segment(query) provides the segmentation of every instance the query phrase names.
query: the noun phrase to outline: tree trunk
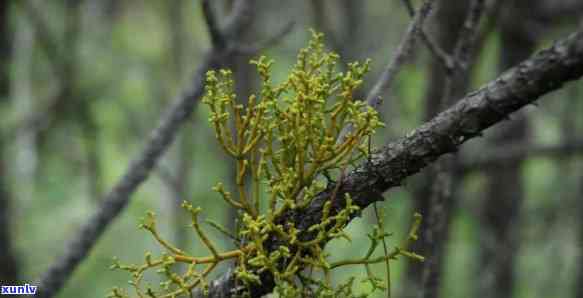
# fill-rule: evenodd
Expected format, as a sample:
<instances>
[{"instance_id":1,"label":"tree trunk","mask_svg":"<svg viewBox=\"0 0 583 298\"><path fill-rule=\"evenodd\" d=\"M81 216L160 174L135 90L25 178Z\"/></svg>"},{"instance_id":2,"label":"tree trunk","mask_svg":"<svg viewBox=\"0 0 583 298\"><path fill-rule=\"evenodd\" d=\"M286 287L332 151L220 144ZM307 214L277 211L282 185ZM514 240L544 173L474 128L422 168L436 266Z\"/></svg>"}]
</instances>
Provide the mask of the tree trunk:
<instances>
[{"instance_id":1,"label":"tree trunk","mask_svg":"<svg viewBox=\"0 0 583 298\"><path fill-rule=\"evenodd\" d=\"M451 210L454 206L454 198L451 194L448 199L442 203L446 204L441 209L442 216L441 220L442 226L439 233L434 233L430 240L427 236L429 221L424 219L420 231L420 239L412 244L411 250L424 256L432 258L431 263L432 268L428 278L432 279L432 283L438 283L441 278L442 262L445 252L443 248L449 233L449 224L451 220ZM457 1L453 2L442 0L436 10L433 28L436 32L430 32L430 36L436 37L435 43L449 54L453 52L461 28L462 28L465 16L469 8L469 1ZM446 68L434 58L430 65L429 76L428 80L429 84L425 97L425 108L423 120L426 121L435 116L443 105L442 100L445 94L446 76ZM420 176L419 183L413 188L413 210L427 216L433 206L431 199L434 190L432 186L434 182L436 171L425 171ZM417 261L409 261L407 267L407 278L402 297L420 297L420 291L422 287L425 264ZM468 89L468 80L461 76L454 77L452 97L445 100L450 103L462 95ZM431 256L427 255L429 251L433 252ZM433 293L436 298L439 293Z\"/></svg>"},{"instance_id":2,"label":"tree trunk","mask_svg":"<svg viewBox=\"0 0 583 298\"><path fill-rule=\"evenodd\" d=\"M521 161L517 160L503 165L487 172L486 196L482 207L480 241L481 250L479 273L479 297L485 297L508 298L512 297L515 280L514 271L519 242L518 231L520 208L522 204L524 192L521 171ZM531 19L529 15L529 7L533 1L523 0L516 0L505 3L502 11L500 69L502 71L514 66L530 56L536 47L536 39L532 28L528 26ZM527 145L527 120L521 115L515 120L507 122L496 131L490 141L492 147L500 148L512 143Z\"/></svg>"}]
</instances>

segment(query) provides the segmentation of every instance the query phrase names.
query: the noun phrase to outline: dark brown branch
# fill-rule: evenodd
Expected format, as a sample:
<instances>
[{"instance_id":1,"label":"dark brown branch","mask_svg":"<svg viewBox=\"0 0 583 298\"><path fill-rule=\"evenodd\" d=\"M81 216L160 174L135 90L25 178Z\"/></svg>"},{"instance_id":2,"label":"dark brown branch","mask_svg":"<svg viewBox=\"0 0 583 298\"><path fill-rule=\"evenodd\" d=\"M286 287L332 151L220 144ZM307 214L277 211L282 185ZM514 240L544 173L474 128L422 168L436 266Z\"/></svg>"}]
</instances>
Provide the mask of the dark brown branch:
<instances>
[{"instance_id":1,"label":"dark brown branch","mask_svg":"<svg viewBox=\"0 0 583 298\"><path fill-rule=\"evenodd\" d=\"M445 248L450 232L453 210L457 204L455 194L459 180L454 176L458 158L454 158L437 162L434 167L430 169L428 175L432 177L431 186L431 191L427 208L424 215L428 219L423 231L426 238L424 239L425 251L422 252L427 259L423 264L422 289L422 297L433 298L440 296L439 290L441 286L443 273L443 262L445 258ZM443 87L442 97L439 103L440 109L452 104L468 88L470 71L471 51L475 44L475 35L478 30L480 19L484 11L485 0L472 0L470 5L464 11L465 18L454 43L452 58L455 62L455 67L447 72Z\"/></svg>"},{"instance_id":2,"label":"dark brown branch","mask_svg":"<svg viewBox=\"0 0 583 298\"><path fill-rule=\"evenodd\" d=\"M440 62L440 63L448 72L452 72L455 66L454 61L447 52L443 49L433 40L429 37L423 28L420 28L420 35L424 43L435 59ZM402 0L410 16L414 18L415 10L410 0Z\"/></svg>"},{"instance_id":3,"label":"dark brown branch","mask_svg":"<svg viewBox=\"0 0 583 298\"><path fill-rule=\"evenodd\" d=\"M180 127L190 116L203 93L204 85L204 76L207 70L219 66L221 61L234 52L228 44L225 49L213 49L208 53L197 71L191 86L180 96L169 110L162 118L158 127L153 131L142 152L129 166L126 172L104 198L96 213L92 215L67 247L65 254L56 260L41 277L38 283L38 292L37 297L45 298L52 297L60 290L79 264L88 256L91 250L109 225L126 207L133 193L148 177L160 158L174 140ZM240 0L235 2L233 13L227 22L223 34L230 37L235 36L250 22L253 10L254 0Z\"/></svg>"},{"instance_id":4,"label":"dark brown branch","mask_svg":"<svg viewBox=\"0 0 583 298\"><path fill-rule=\"evenodd\" d=\"M469 13L459 34L459 37L454 52L454 60L456 60L456 65L460 65L463 70L467 70L469 61L472 53L473 48L476 44L480 20L485 10L485 0L477 0L472 2Z\"/></svg>"},{"instance_id":5,"label":"dark brown branch","mask_svg":"<svg viewBox=\"0 0 583 298\"><path fill-rule=\"evenodd\" d=\"M359 166L343 179L337 193L334 186L330 185L314 199L308 207L300 212L290 211L277 220L291 222L301 231L305 231L312 225L320 223L324 204L329 200L334 201L332 210L336 211L342 208L342 200L335 200L331 197L334 192L340 197L349 194L357 205L363 209L381 198L378 194L401 185L406 178L417 173L443 155L456 152L461 145L468 140L481 135L484 130L506 119L508 115L535 101L540 97L562 87L565 83L583 77L583 30L568 37L504 73L495 80L462 98L459 102L404 137L386 146L374 154L371 161L367 161ZM231 297L236 291L233 273L230 271L210 284L208 297ZM258 297L272 291L274 285L272 277L263 275L261 284L251 288L251 294ZM310 235L306 233L302 238L309 239ZM274 245L278 239L271 239Z\"/></svg>"}]
</instances>

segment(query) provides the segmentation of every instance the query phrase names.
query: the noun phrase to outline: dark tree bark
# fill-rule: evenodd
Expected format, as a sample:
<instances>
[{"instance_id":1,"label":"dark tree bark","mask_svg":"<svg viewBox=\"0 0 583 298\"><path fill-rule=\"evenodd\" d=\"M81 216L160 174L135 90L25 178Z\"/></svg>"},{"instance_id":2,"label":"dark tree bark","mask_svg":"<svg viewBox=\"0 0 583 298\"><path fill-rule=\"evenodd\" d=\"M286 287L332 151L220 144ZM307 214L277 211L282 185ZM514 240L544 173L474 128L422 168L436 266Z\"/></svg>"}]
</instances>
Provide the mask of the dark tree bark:
<instances>
[{"instance_id":1,"label":"dark tree bark","mask_svg":"<svg viewBox=\"0 0 583 298\"><path fill-rule=\"evenodd\" d=\"M12 246L13 240L12 236L11 213L11 197L6 179L6 171L4 163L4 148L5 144L4 139L3 128L0 126L0 284L7 285L15 285L19 279L18 263ZM8 101L9 93L9 59L11 50L10 21L9 15L10 7L10 0L0 0L0 108Z\"/></svg>"}]
</instances>

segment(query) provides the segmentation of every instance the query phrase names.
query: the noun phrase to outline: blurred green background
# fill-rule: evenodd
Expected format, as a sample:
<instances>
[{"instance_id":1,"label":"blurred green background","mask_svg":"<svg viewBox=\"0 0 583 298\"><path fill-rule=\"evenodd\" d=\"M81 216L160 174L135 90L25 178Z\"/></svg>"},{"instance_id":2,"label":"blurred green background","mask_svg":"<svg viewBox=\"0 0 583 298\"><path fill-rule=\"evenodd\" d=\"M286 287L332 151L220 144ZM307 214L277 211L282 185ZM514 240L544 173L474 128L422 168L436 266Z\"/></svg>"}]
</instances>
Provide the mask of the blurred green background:
<instances>
[{"instance_id":1,"label":"blurred green background","mask_svg":"<svg viewBox=\"0 0 583 298\"><path fill-rule=\"evenodd\" d=\"M103 194L117 181L138 153L165 110L191 81L191 75L210 45L199 1L172 0L132 1L125 0L63 1L7 0L2 14L3 33L10 36L4 63L8 81L6 92L0 95L0 115L2 170L0 178L7 187L12 248L18 262L18 279L23 282L34 282L65 249L71 238L97 207ZM574 297L582 285L583 220L581 148L538 153L540 146L555 148L577 143L583 128L580 81L544 98L538 108L530 106L513 119L528 121L527 133L521 142L534 150L526 151L518 165L520 176L519 214L511 220L512 238L517 241L512 297ZM233 183L233 164L219 149L207 121L208 111L201 104L149 179L139 189L122 215L113 223L58 297L104 297L113 286L127 286L128 274L108 269L114 256L126 263L140 263L146 251L159 252L159 247L147 233L136 228L147 210L155 211L162 234L196 256L208 254L192 233L177 203L185 199L204 209L204 216L231 227L234 214L211 188L217 182ZM341 52L345 61L373 58L372 69L364 88L363 96L387 64L410 19L400 1L259 1L253 27L242 37L251 43L269 38L291 21L294 29L276 44L260 52L275 59L276 78L284 79L297 52L308 41L310 28L325 32L330 49ZM483 239L489 237L480 216L489 200L488 173L479 167L463 173L458 183L444 259L441 292L443 297L481 297L481 284L492 275L480 260ZM387 126L378 133L373 145L380 146L409 132L425 120L426 97L431 80L432 57L420 41L380 111ZM469 81L469 91L496 77L500 71L501 49L504 45L502 17L487 14L481 43ZM385 229L395 233L390 242L397 244L407 231L414 209L415 189L431 185L416 175L405 186L385 193ZM368 247L367 234L375 220L371 210L366 210L363 217L352 222L346 231L352 236L352 243L334 241L329 247L334 259L362 256ZM535 19L548 29L532 29L538 49L574 30L577 19L561 18L561 22ZM464 160L480 159L510 147L513 143L490 142L490 130L484 138L470 141L459 155ZM236 68L237 89L246 95L258 87L254 70L246 61L258 55L242 55L230 63ZM396 297L415 297L406 285L405 259L392 263ZM221 22L229 12L230 0L212 2ZM364 275L362 267L336 272L335 280ZM438 36L438 16L425 25L430 36ZM227 250L232 244L207 226L209 233ZM380 264L374 267L382 277L385 268Z\"/></svg>"}]
</instances>

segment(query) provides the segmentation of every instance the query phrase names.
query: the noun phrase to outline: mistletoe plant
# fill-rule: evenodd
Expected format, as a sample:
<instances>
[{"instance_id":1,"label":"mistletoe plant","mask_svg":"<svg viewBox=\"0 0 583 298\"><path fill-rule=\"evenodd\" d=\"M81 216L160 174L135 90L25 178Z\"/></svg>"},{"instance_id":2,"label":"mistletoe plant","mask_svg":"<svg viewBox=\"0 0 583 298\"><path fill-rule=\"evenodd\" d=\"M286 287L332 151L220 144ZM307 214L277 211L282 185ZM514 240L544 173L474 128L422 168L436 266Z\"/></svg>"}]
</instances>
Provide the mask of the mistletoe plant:
<instances>
[{"instance_id":1,"label":"mistletoe plant","mask_svg":"<svg viewBox=\"0 0 583 298\"><path fill-rule=\"evenodd\" d=\"M323 206L323 214L320 223L303 230L284 218L291 213L300 214L329 182L340 184L347 167L365 158L370 152L370 137L382 124L376 111L353 96L369 69L370 61L349 63L345 72L337 72L339 56L324 49L321 34L313 33L307 48L301 50L287 79L279 84L273 82L271 68L274 62L264 57L251 61L257 68L262 83L260 93L249 97L247 106L238 103L231 71L227 70L209 71L206 77L206 94L202 101L211 109L210 121L219 145L236 163L236 190L230 191L220 182L213 189L232 207L239 211L240 221L239 229L232 234L216 224L211 225L234 239L238 248L221 253L206 235L199 221L200 210L185 202L182 206L191 214L193 230L210 252L210 256L196 256L170 244L157 232L154 213L148 213L141 226L150 233L165 250L165 254L155 257L146 252L144 265L123 265L117 262L111 267L131 272L131 283L138 297L192 297L195 290L208 291L208 275L222 262L234 260L236 281L239 286L234 289L234 296L251 296L250 288L261 283L267 275L274 283L274 291L281 297L364 297L376 291L383 291L389 284L389 260L404 256L423 260L419 255L406 251L407 243L417 238L416 232L421 219L418 214L405 242L390 253L383 241L389 235L383 231L382 215L369 236L371 244L367 253L360 259L331 262L325 248L328 241L339 238L351 239L343 230L352 217L358 215L359 209L348 196L336 198L336 192ZM365 267L366 275L361 278L372 286L366 293L354 293L353 284L356 278L337 284L332 283L331 271L348 265ZM143 285L144 274L150 270L157 270L165 279L158 288ZM376 263L386 263L387 271L386 281L375 276L369 266ZM114 288L109 297L129 297L125 290ZM331 210L333 200L345 200L342 210ZM384 255L375 257L374 253L381 242L384 247ZM180 263L188 264L188 269L182 272L175 266Z\"/></svg>"}]
</instances>

